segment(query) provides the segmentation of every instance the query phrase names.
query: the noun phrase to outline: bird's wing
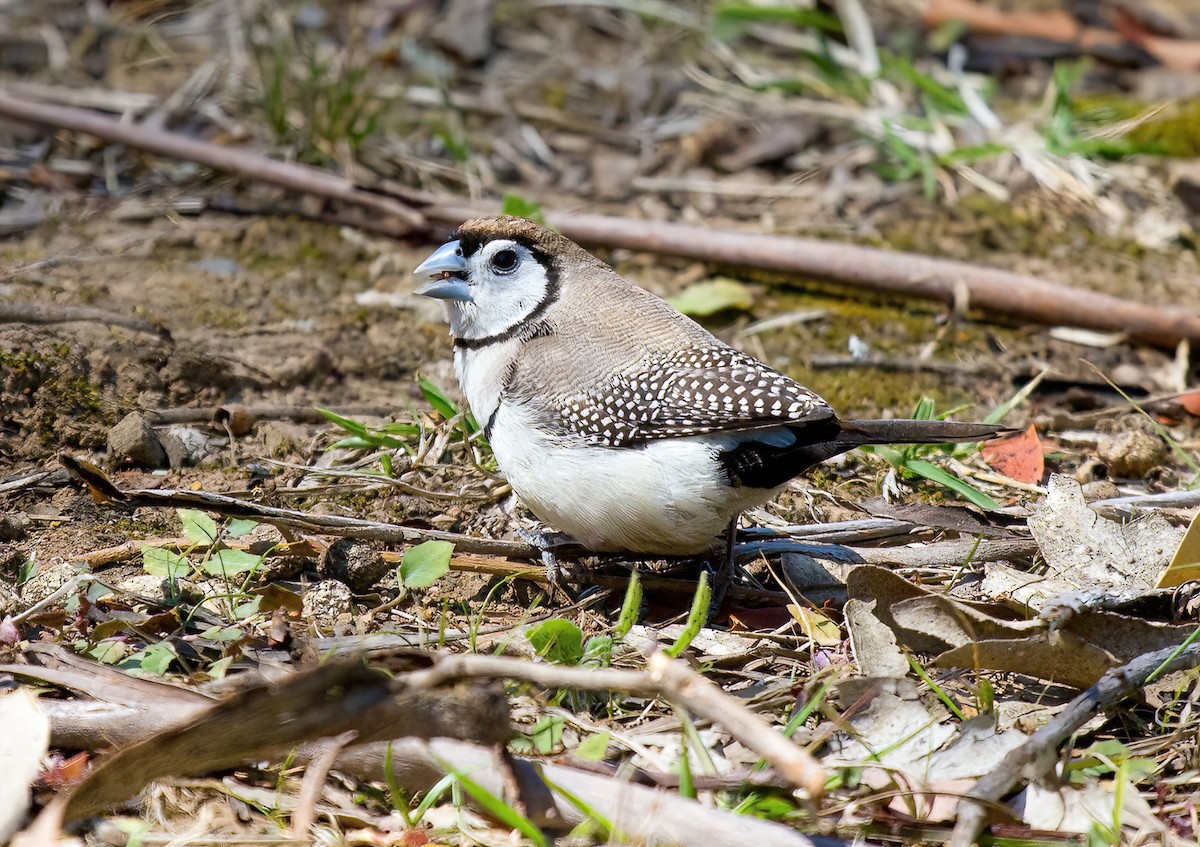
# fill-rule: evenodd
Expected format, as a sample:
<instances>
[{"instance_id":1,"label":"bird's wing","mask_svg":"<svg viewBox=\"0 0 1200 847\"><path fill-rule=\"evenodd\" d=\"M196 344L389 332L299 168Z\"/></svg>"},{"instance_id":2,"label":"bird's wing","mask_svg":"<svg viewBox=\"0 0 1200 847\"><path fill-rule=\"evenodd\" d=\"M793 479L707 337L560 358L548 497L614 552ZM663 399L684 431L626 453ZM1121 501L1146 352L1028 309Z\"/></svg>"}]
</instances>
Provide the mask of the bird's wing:
<instances>
[{"instance_id":1,"label":"bird's wing","mask_svg":"<svg viewBox=\"0 0 1200 847\"><path fill-rule=\"evenodd\" d=\"M634 367L612 377L592 389L566 398L558 405L561 422L567 430L592 442L614 446L635 446L649 441L724 432L743 432L834 418L833 409L819 396L749 356L725 345L690 346L643 359Z\"/></svg>"}]
</instances>

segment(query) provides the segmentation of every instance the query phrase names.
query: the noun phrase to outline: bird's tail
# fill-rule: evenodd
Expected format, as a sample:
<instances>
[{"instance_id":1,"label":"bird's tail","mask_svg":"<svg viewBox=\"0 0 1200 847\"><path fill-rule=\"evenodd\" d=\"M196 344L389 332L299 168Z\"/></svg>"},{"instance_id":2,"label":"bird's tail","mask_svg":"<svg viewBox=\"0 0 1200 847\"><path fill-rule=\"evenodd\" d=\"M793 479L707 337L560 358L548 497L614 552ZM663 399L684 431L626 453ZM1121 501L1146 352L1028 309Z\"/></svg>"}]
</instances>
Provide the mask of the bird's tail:
<instances>
[{"instance_id":1,"label":"bird's tail","mask_svg":"<svg viewBox=\"0 0 1200 847\"><path fill-rule=\"evenodd\" d=\"M849 448L853 446L877 444L931 443L978 441L1013 432L1010 428L994 424L930 420L902 419L867 419L841 422L841 430L837 438Z\"/></svg>"}]
</instances>

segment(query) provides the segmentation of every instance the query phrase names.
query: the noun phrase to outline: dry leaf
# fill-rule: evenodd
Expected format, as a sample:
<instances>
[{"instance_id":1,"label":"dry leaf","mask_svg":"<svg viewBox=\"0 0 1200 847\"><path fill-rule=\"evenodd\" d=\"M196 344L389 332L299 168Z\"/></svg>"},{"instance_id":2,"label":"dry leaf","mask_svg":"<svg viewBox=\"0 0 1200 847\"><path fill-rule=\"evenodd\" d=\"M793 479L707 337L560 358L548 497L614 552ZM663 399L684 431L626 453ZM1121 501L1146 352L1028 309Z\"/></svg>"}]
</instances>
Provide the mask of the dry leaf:
<instances>
[{"instance_id":1,"label":"dry leaf","mask_svg":"<svg viewBox=\"0 0 1200 847\"><path fill-rule=\"evenodd\" d=\"M1180 586L1187 582L1200 579L1200 512L1192 520L1169 563L1159 576L1154 586L1160 588L1168 588Z\"/></svg>"},{"instance_id":2,"label":"dry leaf","mask_svg":"<svg viewBox=\"0 0 1200 847\"><path fill-rule=\"evenodd\" d=\"M1032 423L1025 431L1016 435L987 442L980 449L981 455L990 467L1016 481L1032 485L1041 483L1045 470L1043 446Z\"/></svg>"}]
</instances>

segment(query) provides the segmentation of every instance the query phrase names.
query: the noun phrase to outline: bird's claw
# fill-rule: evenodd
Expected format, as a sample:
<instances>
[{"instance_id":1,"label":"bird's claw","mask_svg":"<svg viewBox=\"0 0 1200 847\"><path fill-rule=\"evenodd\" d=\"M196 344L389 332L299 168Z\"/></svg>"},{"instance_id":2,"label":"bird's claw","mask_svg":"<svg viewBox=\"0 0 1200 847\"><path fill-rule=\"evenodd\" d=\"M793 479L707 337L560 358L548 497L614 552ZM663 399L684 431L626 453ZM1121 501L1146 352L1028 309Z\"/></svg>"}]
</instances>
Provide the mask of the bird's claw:
<instances>
[{"instance_id":1,"label":"bird's claw","mask_svg":"<svg viewBox=\"0 0 1200 847\"><path fill-rule=\"evenodd\" d=\"M538 550L541 563L545 569L547 581L553 590L564 590L562 586L564 570L555 553L555 549L574 543L572 539L564 534L555 532L544 532L536 530L518 529L517 533L520 538Z\"/></svg>"}]
</instances>

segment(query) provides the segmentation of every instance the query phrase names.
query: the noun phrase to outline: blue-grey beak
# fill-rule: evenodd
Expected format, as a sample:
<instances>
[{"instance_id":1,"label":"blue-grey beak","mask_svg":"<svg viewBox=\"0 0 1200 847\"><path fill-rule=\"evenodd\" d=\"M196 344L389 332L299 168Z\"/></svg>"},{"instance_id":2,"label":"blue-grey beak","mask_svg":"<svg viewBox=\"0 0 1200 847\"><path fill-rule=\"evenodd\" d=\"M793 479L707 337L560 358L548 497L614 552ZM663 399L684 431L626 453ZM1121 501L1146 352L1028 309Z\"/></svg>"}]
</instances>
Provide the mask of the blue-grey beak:
<instances>
[{"instance_id":1,"label":"blue-grey beak","mask_svg":"<svg viewBox=\"0 0 1200 847\"><path fill-rule=\"evenodd\" d=\"M414 293L438 299L470 303L472 299L470 287L463 277L466 267L458 241L451 241L441 246L413 271L415 276L435 277L414 292Z\"/></svg>"}]
</instances>

